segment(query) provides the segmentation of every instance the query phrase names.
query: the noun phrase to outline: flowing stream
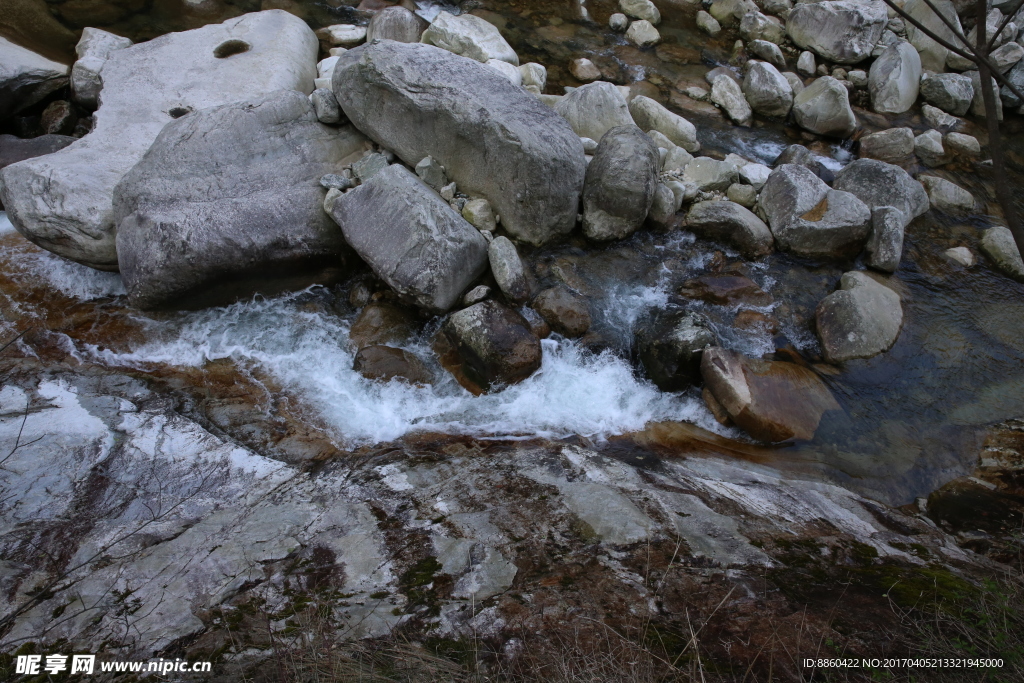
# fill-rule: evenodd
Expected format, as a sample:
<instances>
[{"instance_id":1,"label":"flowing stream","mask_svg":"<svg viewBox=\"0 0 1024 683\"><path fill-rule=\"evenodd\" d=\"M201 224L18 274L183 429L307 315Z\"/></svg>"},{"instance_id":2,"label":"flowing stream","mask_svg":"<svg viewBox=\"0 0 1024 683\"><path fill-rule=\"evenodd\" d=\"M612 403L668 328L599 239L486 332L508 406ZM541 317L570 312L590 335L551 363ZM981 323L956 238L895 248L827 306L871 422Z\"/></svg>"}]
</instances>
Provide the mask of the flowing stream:
<instances>
[{"instance_id":1,"label":"flowing stream","mask_svg":"<svg viewBox=\"0 0 1024 683\"><path fill-rule=\"evenodd\" d=\"M404 345L436 374L432 387L370 382L354 371L347 335L356 313L348 303L346 287L322 288L193 312L146 314L127 308L119 277L67 262L25 242L0 212L0 311L6 336L31 324L53 331L51 341L76 362L196 378L195 372L224 364L291 398L302 417L344 449L395 441L422 432L494 438L585 438L600 444L617 435L642 431L653 422L684 422L738 443L748 443L743 434L715 423L696 390L664 394L639 374L632 356L633 333L649 310L666 307L699 308L712 319L723 345L758 357L786 347L814 361L819 351L813 329L814 307L855 264L819 264L776 253L759 263L743 264L735 254L681 232L658 234L643 231L622 243L596 247L581 240L525 254L543 285L567 281L588 297L595 315L594 330L585 343L554 337L543 342L543 369L521 384L479 398L469 394L438 366L428 346L436 321ZM994 272L984 260L971 270L947 262L941 252L955 245L975 250L988 218L946 222L929 213L909 226L897 280L906 322L894 349L873 359L848 363L839 370L820 366L843 411L826 414L813 441L772 451L780 461L802 462L819 474L890 503L904 504L973 469L987 425L1024 414L1024 334L1024 286ZM566 70L570 59L586 55L624 82L669 102L687 84L700 84L708 67L727 61L731 46L696 34L691 23L667 16L661 29L666 41L655 50L640 51L602 26L573 22L569 8L535 1L489 4L483 12L500 27L524 61L539 61L549 66L549 93L574 83ZM735 128L714 115L686 112L697 125L704 150L769 163L799 134L779 124L757 124L751 129ZM770 304L721 306L695 303L676 294L681 284L724 263L754 280L771 298ZM228 3L204 16L170 12L157 2L150 11L128 15L103 27L140 39L260 8ZM362 19L352 8L293 2L295 11L315 26ZM837 169L852 158L847 148L816 142L811 146ZM981 198L991 198L988 182L968 172L949 176ZM602 1L587 4L593 16L605 16L613 5ZM23 341L16 347L27 356L40 351ZM1020 160L1014 138L1009 158ZM905 125L922 127L909 113Z\"/></svg>"}]
</instances>

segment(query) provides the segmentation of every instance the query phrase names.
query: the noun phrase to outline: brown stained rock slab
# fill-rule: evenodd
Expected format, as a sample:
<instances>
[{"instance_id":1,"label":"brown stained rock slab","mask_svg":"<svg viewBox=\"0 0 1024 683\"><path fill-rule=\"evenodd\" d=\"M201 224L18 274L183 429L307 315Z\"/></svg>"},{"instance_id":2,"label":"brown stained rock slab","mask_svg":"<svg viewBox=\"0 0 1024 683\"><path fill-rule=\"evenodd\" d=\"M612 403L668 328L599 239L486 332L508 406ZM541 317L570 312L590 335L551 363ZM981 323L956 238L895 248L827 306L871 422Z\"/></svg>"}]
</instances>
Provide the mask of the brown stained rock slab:
<instances>
[{"instance_id":1,"label":"brown stained rock slab","mask_svg":"<svg viewBox=\"0 0 1024 683\"><path fill-rule=\"evenodd\" d=\"M373 345L361 349L354 358L353 369L369 379L387 381L395 379L401 379L413 384L430 384L432 379L430 373L419 358L404 350L384 345Z\"/></svg>"},{"instance_id":2,"label":"brown stained rock slab","mask_svg":"<svg viewBox=\"0 0 1024 683\"><path fill-rule=\"evenodd\" d=\"M822 416L827 410L839 410L840 407L825 384L814 372L792 363L753 359L723 348L713 348L705 350L701 365L701 372L708 391L735 424L756 439L771 442L812 439Z\"/></svg>"},{"instance_id":3,"label":"brown stained rock slab","mask_svg":"<svg viewBox=\"0 0 1024 683\"><path fill-rule=\"evenodd\" d=\"M743 303L754 305L768 305L771 301L771 296L765 292L754 282L747 277L736 275L723 275L719 276L702 276L688 281L680 288L680 294L689 298L701 300L711 304L724 305Z\"/></svg>"},{"instance_id":4,"label":"brown stained rock slab","mask_svg":"<svg viewBox=\"0 0 1024 683\"><path fill-rule=\"evenodd\" d=\"M417 319L411 309L386 302L373 302L364 307L351 326L349 335L351 343L358 349L371 346L404 341L413 334Z\"/></svg>"}]
</instances>

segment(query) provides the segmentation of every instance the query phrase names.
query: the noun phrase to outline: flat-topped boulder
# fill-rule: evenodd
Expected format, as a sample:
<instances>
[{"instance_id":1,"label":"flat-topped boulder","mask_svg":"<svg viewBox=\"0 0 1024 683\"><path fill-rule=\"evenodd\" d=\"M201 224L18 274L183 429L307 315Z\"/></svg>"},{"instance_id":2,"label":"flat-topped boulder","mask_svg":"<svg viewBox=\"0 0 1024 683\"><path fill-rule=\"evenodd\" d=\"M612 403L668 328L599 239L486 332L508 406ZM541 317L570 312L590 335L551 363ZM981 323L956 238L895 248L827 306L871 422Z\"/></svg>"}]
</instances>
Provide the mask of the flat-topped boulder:
<instances>
[{"instance_id":1,"label":"flat-topped boulder","mask_svg":"<svg viewBox=\"0 0 1024 683\"><path fill-rule=\"evenodd\" d=\"M341 228L347 242L383 281L387 283L401 298L432 313L444 313L456 304L469 286L483 274L488 264L488 247L486 239L431 188L404 166L393 164L380 171L356 188L337 198L329 208L330 214Z\"/></svg>"},{"instance_id":2,"label":"flat-topped boulder","mask_svg":"<svg viewBox=\"0 0 1024 683\"><path fill-rule=\"evenodd\" d=\"M443 166L460 191L487 199L506 230L516 238L538 246L568 234L574 226L586 167L582 143L566 121L529 92L512 84L495 69L429 45L384 41L376 41L344 53L334 68L333 90L344 112L355 127L413 167L428 155Z\"/></svg>"},{"instance_id":3,"label":"flat-topped boulder","mask_svg":"<svg viewBox=\"0 0 1024 683\"><path fill-rule=\"evenodd\" d=\"M126 174L116 188L114 210L121 275L132 305L142 308L229 301L237 297L307 286L339 274L345 245L340 231L323 210L324 190L319 183L320 176L340 166L363 150L367 140L351 127L337 128L320 123L308 98L298 91L285 90L252 100L194 112L167 125L142 160Z\"/></svg>"},{"instance_id":4,"label":"flat-topped boulder","mask_svg":"<svg viewBox=\"0 0 1024 683\"><path fill-rule=\"evenodd\" d=\"M311 93L316 72L318 42L312 30L299 18L280 10L268 10L179 33L172 33L111 53L103 66L102 104L96 113L93 132L61 151L8 166L0 174L0 195L14 226L31 241L62 256L99 269L117 270L113 209L113 191L118 182L140 160L167 123L191 112L287 89Z\"/></svg>"},{"instance_id":5,"label":"flat-topped boulder","mask_svg":"<svg viewBox=\"0 0 1024 683\"><path fill-rule=\"evenodd\" d=\"M840 289L823 298L816 310L816 326L822 345L823 355L827 361L837 363L855 359L870 358L891 348L898 338L903 322L903 315L900 297L896 292L861 271L851 271L841 276Z\"/></svg>"},{"instance_id":6,"label":"flat-topped boulder","mask_svg":"<svg viewBox=\"0 0 1024 683\"><path fill-rule=\"evenodd\" d=\"M686 219L687 228L704 237L724 242L739 249L745 258L752 259L769 254L773 245L773 235L763 221L747 209L731 201L704 201L695 203L690 209Z\"/></svg>"},{"instance_id":7,"label":"flat-topped boulder","mask_svg":"<svg viewBox=\"0 0 1024 683\"><path fill-rule=\"evenodd\" d=\"M756 439L771 442L812 439L824 412L841 409L823 381L812 371L793 363L748 358L737 352L717 347L704 350L701 362L701 373L709 394L734 423Z\"/></svg>"},{"instance_id":8,"label":"flat-topped boulder","mask_svg":"<svg viewBox=\"0 0 1024 683\"><path fill-rule=\"evenodd\" d=\"M484 63L493 59L504 61L519 66L519 59L515 52L504 39L497 27L483 19L471 14L454 15L442 10L424 31L421 39L423 43L433 45L453 53Z\"/></svg>"},{"instance_id":9,"label":"flat-topped boulder","mask_svg":"<svg viewBox=\"0 0 1024 683\"><path fill-rule=\"evenodd\" d=\"M858 159L847 165L836 176L832 188L854 194L871 209L887 206L894 207L902 211L904 227L917 217L928 211L930 204L928 196L923 185L912 177L901 167L874 159Z\"/></svg>"}]
</instances>

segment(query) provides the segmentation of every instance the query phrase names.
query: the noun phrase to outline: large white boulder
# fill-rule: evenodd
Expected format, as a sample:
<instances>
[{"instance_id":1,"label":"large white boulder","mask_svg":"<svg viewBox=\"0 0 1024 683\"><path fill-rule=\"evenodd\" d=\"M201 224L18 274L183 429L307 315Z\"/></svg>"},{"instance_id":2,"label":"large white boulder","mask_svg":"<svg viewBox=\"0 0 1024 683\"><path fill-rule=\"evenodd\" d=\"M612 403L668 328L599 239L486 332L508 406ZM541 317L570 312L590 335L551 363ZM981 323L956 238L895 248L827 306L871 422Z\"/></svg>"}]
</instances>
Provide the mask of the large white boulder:
<instances>
[{"instance_id":1,"label":"large white boulder","mask_svg":"<svg viewBox=\"0 0 1024 683\"><path fill-rule=\"evenodd\" d=\"M163 127L170 121L193 111L251 98L281 89L298 90L308 95L313 89L319 41L305 22L282 10L267 10L185 32L169 34L111 53L102 70L103 86L101 107L96 111L93 132L57 153L11 165L0 171L0 196L14 226L33 243L67 258L104 270L117 270L112 198L114 187L143 156Z\"/></svg>"},{"instance_id":2,"label":"large white boulder","mask_svg":"<svg viewBox=\"0 0 1024 683\"><path fill-rule=\"evenodd\" d=\"M886 5L880 0L873 0L869 2L859 2L852 0L825 0L821 2L810 2L797 4L787 18L786 30L791 39L799 46L813 52L829 61L844 64L856 64L868 58L882 34L888 20Z\"/></svg>"},{"instance_id":3,"label":"large white boulder","mask_svg":"<svg viewBox=\"0 0 1024 683\"><path fill-rule=\"evenodd\" d=\"M920 58L918 52L909 42L901 40L887 48L871 65L868 84L873 109L878 113L898 114L908 111L914 104L918 96L922 71Z\"/></svg>"}]
</instances>

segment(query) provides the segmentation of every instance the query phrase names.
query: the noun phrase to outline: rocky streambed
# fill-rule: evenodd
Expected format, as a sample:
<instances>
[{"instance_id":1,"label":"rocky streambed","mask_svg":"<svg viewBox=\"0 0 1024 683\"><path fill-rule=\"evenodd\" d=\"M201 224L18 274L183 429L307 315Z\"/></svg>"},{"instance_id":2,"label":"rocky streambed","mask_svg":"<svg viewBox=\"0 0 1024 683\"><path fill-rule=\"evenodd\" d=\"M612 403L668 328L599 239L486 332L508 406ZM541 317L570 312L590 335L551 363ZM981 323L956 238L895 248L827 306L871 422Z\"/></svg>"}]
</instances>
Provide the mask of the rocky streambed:
<instances>
[{"instance_id":1,"label":"rocky streambed","mask_svg":"<svg viewBox=\"0 0 1024 683\"><path fill-rule=\"evenodd\" d=\"M339 641L403 634L448 642L487 638L487 667L515 661L525 635L542 643L585 616L625 632L636 617L673 629L691 605L708 623L723 602L723 643L750 641L743 615L764 608L781 617L805 604L824 609L829 583L850 579L865 596L934 571L965 586L1013 557L1008 532L1018 517L1016 422L1024 406L1019 325L1024 267L992 198L979 118L969 118L974 86L875 3L665 5L624 1L620 4L302 8L236 14L234 6L195 5L159 30L159 14L114 18L101 25L140 40L192 21L201 28L139 42L87 27L73 66L30 64L10 99L0 173L0 306L4 333L3 443L4 643L17 648L64 642L122 652L218 653L225 677L275 654L274 638L325 607ZM882 642L866 630L818 618L813 631L865 652ZM887 634L897 624L868 598L847 617ZM1016 173L1017 121L1003 92L1011 172ZM734 655L727 644L710 655L756 667L761 650ZM809 553L826 558L812 589L801 576Z\"/></svg>"}]
</instances>

